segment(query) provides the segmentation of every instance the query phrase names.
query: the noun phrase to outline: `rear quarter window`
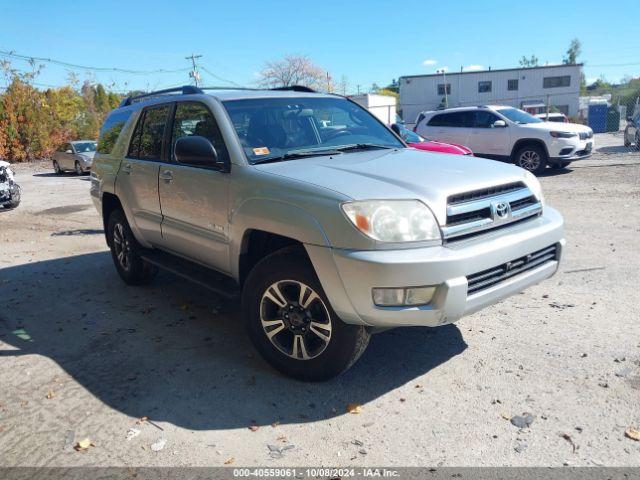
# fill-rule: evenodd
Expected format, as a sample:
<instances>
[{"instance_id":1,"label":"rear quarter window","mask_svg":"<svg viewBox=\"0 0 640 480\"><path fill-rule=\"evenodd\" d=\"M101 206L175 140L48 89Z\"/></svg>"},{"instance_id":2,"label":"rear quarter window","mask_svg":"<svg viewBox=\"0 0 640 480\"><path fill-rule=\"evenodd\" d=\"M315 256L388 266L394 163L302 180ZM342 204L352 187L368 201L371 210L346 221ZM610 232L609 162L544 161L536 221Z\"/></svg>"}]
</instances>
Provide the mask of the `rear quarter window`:
<instances>
[{"instance_id":1,"label":"rear quarter window","mask_svg":"<svg viewBox=\"0 0 640 480\"><path fill-rule=\"evenodd\" d=\"M117 111L110 114L105 121L100 132L97 148L97 152L103 154L110 154L115 146L122 130L132 113L131 111L125 111L117 112Z\"/></svg>"}]
</instances>

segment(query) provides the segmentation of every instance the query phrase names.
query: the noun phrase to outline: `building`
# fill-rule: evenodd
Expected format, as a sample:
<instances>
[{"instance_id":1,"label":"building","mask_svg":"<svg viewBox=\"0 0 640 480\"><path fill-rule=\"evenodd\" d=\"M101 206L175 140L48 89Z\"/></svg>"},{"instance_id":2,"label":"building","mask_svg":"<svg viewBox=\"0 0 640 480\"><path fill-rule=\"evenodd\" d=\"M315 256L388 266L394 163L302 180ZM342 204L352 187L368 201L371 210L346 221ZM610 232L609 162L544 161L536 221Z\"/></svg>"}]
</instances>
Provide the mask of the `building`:
<instances>
[{"instance_id":1,"label":"building","mask_svg":"<svg viewBox=\"0 0 640 480\"><path fill-rule=\"evenodd\" d=\"M402 76L399 81L400 104L402 118L411 125L421 111L450 107L497 104L513 106L534 113L545 113L547 103L569 116L578 115L582 64L568 65L562 64L536 67L462 72L454 73Z\"/></svg>"},{"instance_id":2,"label":"building","mask_svg":"<svg viewBox=\"0 0 640 480\"><path fill-rule=\"evenodd\" d=\"M350 95L349 98L365 108L383 122L388 125L396 122L396 112L397 102L395 97L389 95L367 94Z\"/></svg>"}]
</instances>

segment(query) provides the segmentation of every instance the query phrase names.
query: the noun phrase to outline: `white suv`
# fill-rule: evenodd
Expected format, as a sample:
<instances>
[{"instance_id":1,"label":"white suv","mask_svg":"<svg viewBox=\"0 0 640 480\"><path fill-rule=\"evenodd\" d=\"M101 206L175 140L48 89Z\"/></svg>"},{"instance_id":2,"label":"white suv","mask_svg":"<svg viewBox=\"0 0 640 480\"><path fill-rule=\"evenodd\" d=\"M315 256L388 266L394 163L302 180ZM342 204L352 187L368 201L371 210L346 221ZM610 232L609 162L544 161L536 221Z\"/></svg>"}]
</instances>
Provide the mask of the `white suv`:
<instances>
[{"instance_id":1,"label":"white suv","mask_svg":"<svg viewBox=\"0 0 640 480\"><path fill-rule=\"evenodd\" d=\"M420 113L416 121L415 132L427 138L445 142L461 144L470 148L476 156L512 161L521 167L536 174L542 172L547 165L556 168L565 168L573 161L590 157L593 147L593 131L588 127L579 124L545 122L521 110L508 106L478 106L454 108Z\"/></svg>"}]
</instances>

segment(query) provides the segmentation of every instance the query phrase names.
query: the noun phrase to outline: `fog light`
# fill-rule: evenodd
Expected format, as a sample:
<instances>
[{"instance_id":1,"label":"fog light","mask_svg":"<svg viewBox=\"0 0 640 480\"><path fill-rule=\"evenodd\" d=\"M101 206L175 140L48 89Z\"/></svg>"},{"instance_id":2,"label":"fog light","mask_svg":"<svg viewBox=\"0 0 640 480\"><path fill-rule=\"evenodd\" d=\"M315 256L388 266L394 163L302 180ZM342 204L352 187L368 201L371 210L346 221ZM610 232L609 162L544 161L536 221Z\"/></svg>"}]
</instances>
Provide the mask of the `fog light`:
<instances>
[{"instance_id":1,"label":"fog light","mask_svg":"<svg viewBox=\"0 0 640 480\"><path fill-rule=\"evenodd\" d=\"M435 286L427 286L425 287L388 288L373 288L372 293L373 301L376 306L415 306L428 304L433 298L436 288Z\"/></svg>"}]
</instances>

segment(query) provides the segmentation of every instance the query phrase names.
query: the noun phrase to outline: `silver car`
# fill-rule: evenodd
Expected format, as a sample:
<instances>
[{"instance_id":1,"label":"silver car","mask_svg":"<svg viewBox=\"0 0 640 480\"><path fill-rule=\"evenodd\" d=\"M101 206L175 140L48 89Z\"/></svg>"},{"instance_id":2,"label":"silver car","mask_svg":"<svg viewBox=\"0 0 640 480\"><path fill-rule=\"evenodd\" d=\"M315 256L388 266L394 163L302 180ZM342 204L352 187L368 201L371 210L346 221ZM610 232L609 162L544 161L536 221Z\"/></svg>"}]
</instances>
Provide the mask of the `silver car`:
<instances>
[{"instance_id":1,"label":"silver car","mask_svg":"<svg viewBox=\"0 0 640 480\"><path fill-rule=\"evenodd\" d=\"M74 172L78 175L82 175L86 172L90 171L92 166L97 144L97 142L90 140L79 140L62 144L53 155L52 163L55 173L59 174L70 171Z\"/></svg>"},{"instance_id":2,"label":"silver car","mask_svg":"<svg viewBox=\"0 0 640 480\"><path fill-rule=\"evenodd\" d=\"M365 350L371 334L392 327L445 325L514 294L555 274L565 245L562 215L545 203L537 178L517 166L477 158L424 152L408 148L397 135L359 105L341 96L316 93L301 87L272 90L210 90L185 87L127 99L104 122L92 173L91 195L102 217L115 268L128 285L149 282L159 266L224 295L240 294L247 332L263 357L281 372L305 380L326 380L348 369Z\"/></svg>"}]
</instances>

